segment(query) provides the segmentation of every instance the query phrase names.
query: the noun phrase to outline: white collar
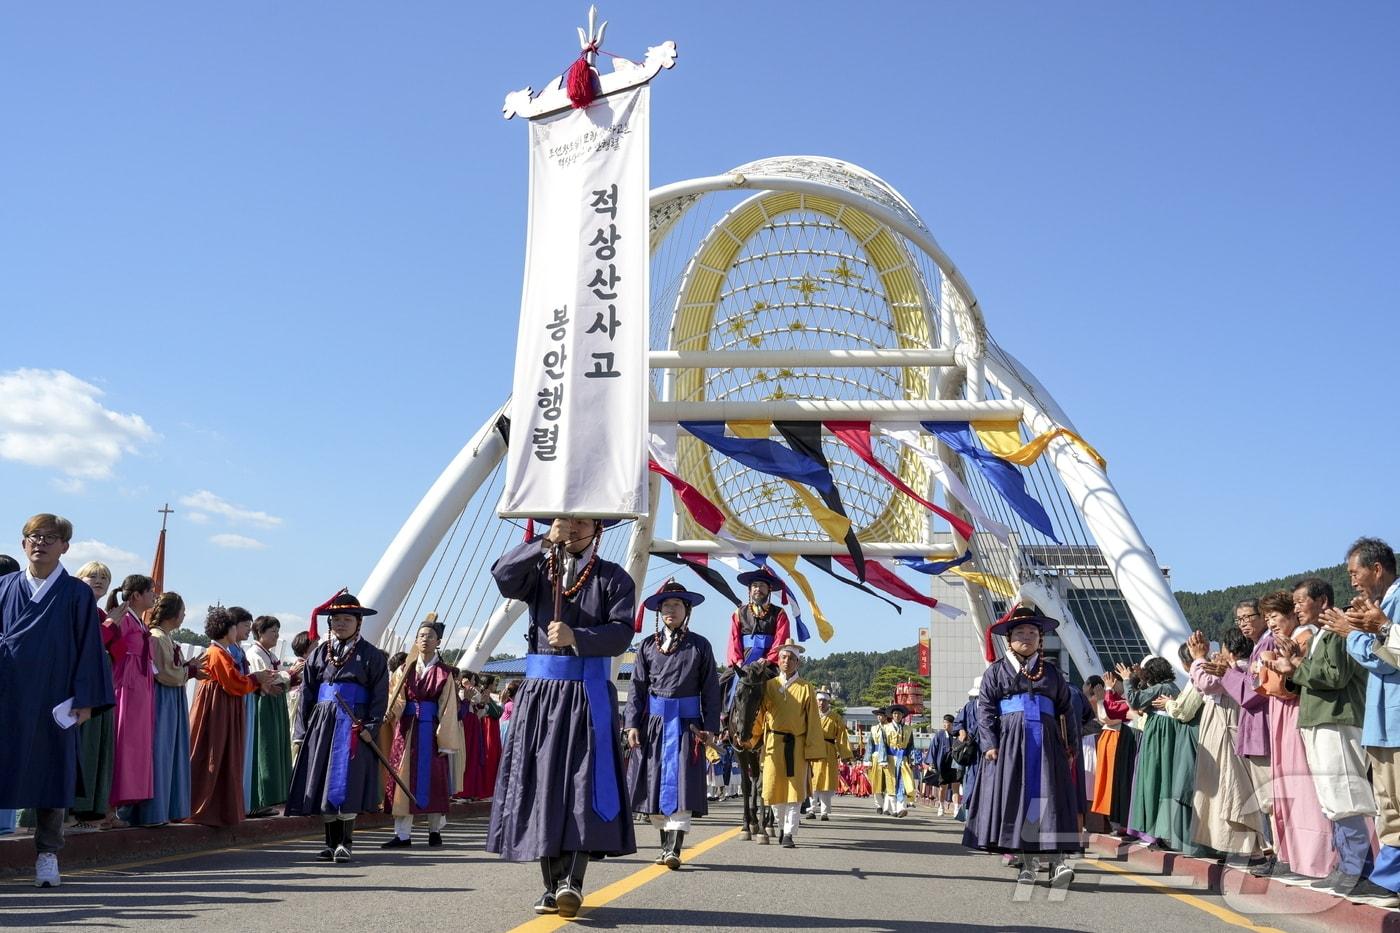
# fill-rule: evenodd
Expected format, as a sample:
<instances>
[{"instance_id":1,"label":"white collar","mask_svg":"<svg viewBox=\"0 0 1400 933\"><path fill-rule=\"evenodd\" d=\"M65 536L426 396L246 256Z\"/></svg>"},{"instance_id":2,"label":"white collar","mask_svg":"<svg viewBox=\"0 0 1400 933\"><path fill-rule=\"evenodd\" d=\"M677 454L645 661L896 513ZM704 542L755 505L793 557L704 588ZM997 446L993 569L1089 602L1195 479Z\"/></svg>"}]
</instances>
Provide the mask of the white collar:
<instances>
[{"instance_id":1,"label":"white collar","mask_svg":"<svg viewBox=\"0 0 1400 933\"><path fill-rule=\"evenodd\" d=\"M439 663L439 655L435 651L432 656L425 660L421 658L418 661L418 666L420 671L426 671Z\"/></svg>"},{"instance_id":2,"label":"white collar","mask_svg":"<svg viewBox=\"0 0 1400 933\"><path fill-rule=\"evenodd\" d=\"M25 578L31 593L31 601L37 603L43 599L58 579L67 573L60 563L47 577L41 580L32 575L28 566L24 569Z\"/></svg>"}]
</instances>

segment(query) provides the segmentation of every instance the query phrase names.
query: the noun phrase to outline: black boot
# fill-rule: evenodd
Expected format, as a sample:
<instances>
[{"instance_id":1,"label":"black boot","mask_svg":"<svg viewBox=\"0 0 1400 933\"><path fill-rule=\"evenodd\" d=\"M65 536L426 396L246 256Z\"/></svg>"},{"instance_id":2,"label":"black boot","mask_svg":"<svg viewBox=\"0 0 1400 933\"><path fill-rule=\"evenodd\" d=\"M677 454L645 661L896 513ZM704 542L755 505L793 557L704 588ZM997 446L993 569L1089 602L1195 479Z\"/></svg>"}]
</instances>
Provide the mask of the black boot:
<instances>
[{"instance_id":1,"label":"black boot","mask_svg":"<svg viewBox=\"0 0 1400 933\"><path fill-rule=\"evenodd\" d=\"M354 820L336 820L340 827L340 840L334 852L334 861L338 863L348 863L351 859L351 852L353 844L353 836Z\"/></svg>"},{"instance_id":2,"label":"black boot","mask_svg":"<svg viewBox=\"0 0 1400 933\"><path fill-rule=\"evenodd\" d=\"M665 864L667 859L667 855L671 845L670 838L670 832L663 830L659 830L660 844L660 851L657 858L655 859L654 864Z\"/></svg>"},{"instance_id":3,"label":"black boot","mask_svg":"<svg viewBox=\"0 0 1400 933\"><path fill-rule=\"evenodd\" d=\"M682 865L680 855L685 835L684 831L677 830L670 833L671 839L665 855L665 865L672 870L676 870Z\"/></svg>"},{"instance_id":4,"label":"black boot","mask_svg":"<svg viewBox=\"0 0 1400 933\"><path fill-rule=\"evenodd\" d=\"M331 861L334 856L334 852L340 841L339 820L334 819L324 823L325 833L325 846L317 856L318 860Z\"/></svg>"},{"instance_id":5,"label":"black boot","mask_svg":"<svg viewBox=\"0 0 1400 933\"><path fill-rule=\"evenodd\" d=\"M555 891L556 904L561 917L570 918L576 916L583 900L583 884L590 853L577 851L564 854L564 872Z\"/></svg>"},{"instance_id":6,"label":"black boot","mask_svg":"<svg viewBox=\"0 0 1400 933\"><path fill-rule=\"evenodd\" d=\"M544 893L534 905L534 909L537 914L553 914L558 912L554 894L556 884L555 865L557 859L545 856L540 858L540 863L544 888Z\"/></svg>"}]
</instances>

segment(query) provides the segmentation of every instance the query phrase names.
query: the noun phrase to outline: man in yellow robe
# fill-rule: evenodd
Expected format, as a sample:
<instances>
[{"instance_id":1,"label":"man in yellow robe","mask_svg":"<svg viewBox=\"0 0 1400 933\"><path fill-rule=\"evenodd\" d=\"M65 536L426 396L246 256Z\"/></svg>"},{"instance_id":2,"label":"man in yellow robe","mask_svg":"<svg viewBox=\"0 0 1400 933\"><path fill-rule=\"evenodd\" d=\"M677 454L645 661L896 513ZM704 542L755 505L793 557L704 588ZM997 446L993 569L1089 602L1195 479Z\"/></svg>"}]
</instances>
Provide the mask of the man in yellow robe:
<instances>
[{"instance_id":1,"label":"man in yellow robe","mask_svg":"<svg viewBox=\"0 0 1400 933\"><path fill-rule=\"evenodd\" d=\"M823 738L823 758L811 764L811 788L813 800L807 818L815 818L819 815L822 821L828 820L837 786L839 762L851 760L852 755L846 726L843 718L831 708L831 694L825 688L817 690L816 697Z\"/></svg>"},{"instance_id":2,"label":"man in yellow robe","mask_svg":"<svg viewBox=\"0 0 1400 933\"><path fill-rule=\"evenodd\" d=\"M884 812L897 817L903 817L907 814L909 798L915 789L912 766L912 756L914 744L912 726L905 721L907 709L898 703L888 708L892 721L883 728L887 752L884 769L886 792Z\"/></svg>"},{"instance_id":3,"label":"man in yellow robe","mask_svg":"<svg viewBox=\"0 0 1400 933\"><path fill-rule=\"evenodd\" d=\"M885 728L888 722L888 713L885 707L877 707L872 711L876 718L875 724L871 727L868 738L869 748L869 766L867 772L871 787L871 792L877 812L884 812L884 800L888 792L886 776L887 740Z\"/></svg>"},{"instance_id":4,"label":"man in yellow robe","mask_svg":"<svg viewBox=\"0 0 1400 933\"><path fill-rule=\"evenodd\" d=\"M764 802L773 808L780 833L780 843L785 847L795 847L795 833L800 820L799 805L807 795L807 763L823 759L825 745L821 721L812 686L797 674L805 649L790 639L778 648L779 675L766 682L762 707L756 722L756 734L761 728L763 739L762 777Z\"/></svg>"}]
</instances>

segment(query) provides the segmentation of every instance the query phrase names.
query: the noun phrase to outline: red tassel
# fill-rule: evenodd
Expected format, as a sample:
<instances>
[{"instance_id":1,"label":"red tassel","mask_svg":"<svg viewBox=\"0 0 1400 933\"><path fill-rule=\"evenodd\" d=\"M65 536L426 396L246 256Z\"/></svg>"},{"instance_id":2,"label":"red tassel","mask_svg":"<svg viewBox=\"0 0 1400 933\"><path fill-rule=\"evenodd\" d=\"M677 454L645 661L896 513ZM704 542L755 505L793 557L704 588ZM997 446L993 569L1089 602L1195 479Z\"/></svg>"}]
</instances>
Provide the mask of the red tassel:
<instances>
[{"instance_id":1,"label":"red tassel","mask_svg":"<svg viewBox=\"0 0 1400 933\"><path fill-rule=\"evenodd\" d=\"M594 68L589 63L587 49L570 67L566 76L566 93L574 109L587 108L596 98L597 92Z\"/></svg>"},{"instance_id":2,"label":"red tassel","mask_svg":"<svg viewBox=\"0 0 1400 933\"><path fill-rule=\"evenodd\" d=\"M527 543L531 541L535 536L535 523L533 518L528 518L525 527L525 534L524 541Z\"/></svg>"},{"instance_id":3,"label":"red tassel","mask_svg":"<svg viewBox=\"0 0 1400 933\"><path fill-rule=\"evenodd\" d=\"M997 659L996 653L993 644L992 634L989 628L984 634L984 655L985 659L989 664L994 663Z\"/></svg>"},{"instance_id":4,"label":"red tassel","mask_svg":"<svg viewBox=\"0 0 1400 933\"><path fill-rule=\"evenodd\" d=\"M308 634L310 638L313 642L319 640L318 625L318 614L332 603L343 594L348 593L348 586L339 590L331 597L315 608L311 613Z\"/></svg>"}]
</instances>

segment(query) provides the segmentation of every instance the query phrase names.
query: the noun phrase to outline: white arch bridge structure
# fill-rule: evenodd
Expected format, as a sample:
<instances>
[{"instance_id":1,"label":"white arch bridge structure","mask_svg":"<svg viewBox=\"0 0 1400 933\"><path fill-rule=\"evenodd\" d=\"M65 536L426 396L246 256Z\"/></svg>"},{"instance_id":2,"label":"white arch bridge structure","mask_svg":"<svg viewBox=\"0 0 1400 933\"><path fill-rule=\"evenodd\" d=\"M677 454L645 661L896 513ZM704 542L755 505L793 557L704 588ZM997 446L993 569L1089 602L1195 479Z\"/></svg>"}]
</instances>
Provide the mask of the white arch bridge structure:
<instances>
[{"instance_id":1,"label":"white arch bridge structure","mask_svg":"<svg viewBox=\"0 0 1400 933\"><path fill-rule=\"evenodd\" d=\"M1189 631L1162 570L1105 471L1068 438L1052 439L1041 459L1021 469L1029 492L1043 505L1053 525L1054 539L1028 525L970 463L926 433L917 452L877 430L890 422L1014 421L1024 441L1074 424L1030 371L996 343L969 284L911 205L884 181L849 163L818 157L779 157L752 162L727 173L669 184L650 192L652 427L682 421L871 421L875 455L912 488L975 525L972 570L1008 585L967 587L971 611L965 622L979 637L1013 598L1028 599L1062 620L1062 644L1082 676L1146 653L1171 656ZM507 441L498 426L504 406L490 414L415 507L358 592L362 601L382 611L366 621L365 634L389 649L404 645L426 611L435 610L448 627L447 643L467 649L458 664L475 671L495 650L525 607L496 595L489 564L521 536L518 524L496 518ZM755 553L813 555L846 554L780 480L752 471L679 431L676 471L723 510L726 529ZM822 448L867 559L916 554L934 560L958 557L968 544L829 436ZM623 563L643 592L653 554L734 552L734 544L705 533L676 501L666 508L656 474L651 474L651 514L605 536L603 555ZM948 485L961 486L962 496L946 496Z\"/></svg>"}]
</instances>

